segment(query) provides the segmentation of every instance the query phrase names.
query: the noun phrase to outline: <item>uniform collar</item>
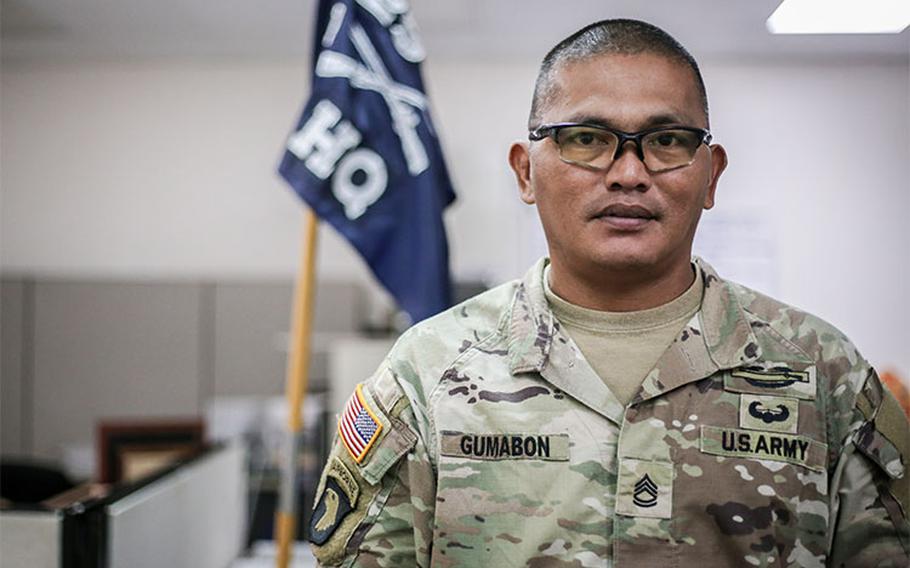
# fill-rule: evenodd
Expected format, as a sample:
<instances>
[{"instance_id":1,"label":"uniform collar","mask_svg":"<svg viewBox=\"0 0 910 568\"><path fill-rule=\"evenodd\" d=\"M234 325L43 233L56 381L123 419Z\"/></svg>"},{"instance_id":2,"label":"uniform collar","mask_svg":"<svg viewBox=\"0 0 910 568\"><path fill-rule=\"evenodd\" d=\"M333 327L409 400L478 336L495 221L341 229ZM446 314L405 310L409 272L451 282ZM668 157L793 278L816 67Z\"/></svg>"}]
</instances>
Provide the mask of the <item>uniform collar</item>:
<instances>
[{"instance_id":1,"label":"uniform collar","mask_svg":"<svg viewBox=\"0 0 910 568\"><path fill-rule=\"evenodd\" d=\"M749 317L740 303L731 283L721 279L708 263L696 257L694 259L697 269L701 270L704 283L704 292L700 309L686 325L681 333L667 349L646 377L631 405L657 396L686 384L709 376L718 371L750 365L761 358L761 347L753 331Z\"/></svg>"},{"instance_id":2,"label":"uniform collar","mask_svg":"<svg viewBox=\"0 0 910 568\"><path fill-rule=\"evenodd\" d=\"M759 359L761 350L746 313L740 304L730 283L720 278L708 263L696 257L694 261L703 278L704 294L700 309L686 325L678 338L671 344L645 379L639 394L633 399L632 404L648 399L692 381L699 380L721 370L747 365ZM548 258L542 258L529 270L516 290L509 316L506 318L510 369L512 374L537 371L549 379L553 376L561 389L576 382L567 378L566 374L577 374L577 370L557 368L556 362L569 361L581 354L567 354L562 351L576 349L561 330L546 300L543 282L544 269L548 262Z\"/></svg>"},{"instance_id":3,"label":"uniform collar","mask_svg":"<svg viewBox=\"0 0 910 568\"><path fill-rule=\"evenodd\" d=\"M543 282L544 269L550 261L545 257L537 261L526 274L516 290L507 322L508 345L510 368L512 374L542 370L547 361L555 333L556 320L546 300Z\"/></svg>"}]
</instances>

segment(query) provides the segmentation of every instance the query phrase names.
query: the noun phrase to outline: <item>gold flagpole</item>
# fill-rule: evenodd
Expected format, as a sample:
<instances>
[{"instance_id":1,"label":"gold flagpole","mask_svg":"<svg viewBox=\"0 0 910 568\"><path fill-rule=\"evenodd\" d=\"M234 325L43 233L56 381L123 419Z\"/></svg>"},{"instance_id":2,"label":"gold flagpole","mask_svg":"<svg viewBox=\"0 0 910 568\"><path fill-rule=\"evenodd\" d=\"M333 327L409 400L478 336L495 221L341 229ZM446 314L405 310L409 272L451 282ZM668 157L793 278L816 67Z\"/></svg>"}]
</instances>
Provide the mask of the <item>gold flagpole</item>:
<instances>
[{"instance_id":1,"label":"gold flagpole","mask_svg":"<svg viewBox=\"0 0 910 568\"><path fill-rule=\"evenodd\" d=\"M297 494L296 487L296 458L302 426L302 410L308 384L315 288L315 261L318 220L312 209L307 208L304 219L302 257L295 285L286 381L286 396L288 404L288 441L281 479L279 504L275 521L275 535L277 546L276 567L286 568L291 558L291 546L295 539Z\"/></svg>"}]
</instances>

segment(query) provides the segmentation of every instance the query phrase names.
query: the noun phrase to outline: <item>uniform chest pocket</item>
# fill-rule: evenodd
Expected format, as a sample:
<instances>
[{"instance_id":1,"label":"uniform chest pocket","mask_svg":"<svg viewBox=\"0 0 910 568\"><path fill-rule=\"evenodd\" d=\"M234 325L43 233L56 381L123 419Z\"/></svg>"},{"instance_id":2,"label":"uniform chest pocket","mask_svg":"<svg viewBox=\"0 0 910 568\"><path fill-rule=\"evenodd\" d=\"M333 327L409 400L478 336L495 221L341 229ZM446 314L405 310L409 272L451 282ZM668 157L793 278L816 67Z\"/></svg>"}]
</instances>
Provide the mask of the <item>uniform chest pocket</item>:
<instances>
[{"instance_id":1,"label":"uniform chest pocket","mask_svg":"<svg viewBox=\"0 0 910 568\"><path fill-rule=\"evenodd\" d=\"M439 438L439 450L434 548L448 562L458 565L477 565L480 553L486 566L523 565L532 558L545 555L548 561L563 560L568 563L575 551L582 549L582 543L597 540L598 546L606 546L605 498L607 477L587 462L575 463L582 454L568 433L475 432L441 431ZM566 522L585 529L578 533L578 541L567 535ZM544 546L553 543L559 543L555 548ZM599 540L591 534L601 533Z\"/></svg>"},{"instance_id":2,"label":"uniform chest pocket","mask_svg":"<svg viewBox=\"0 0 910 568\"><path fill-rule=\"evenodd\" d=\"M678 540L697 533L700 545L680 557L681 567L701 561L695 551L715 547L764 566L775 566L801 551L810 551L813 556L824 555L829 520L826 445L805 435L769 430L759 430L720 425L700 425L698 446L679 453L673 490L673 532Z\"/></svg>"},{"instance_id":3,"label":"uniform chest pocket","mask_svg":"<svg viewBox=\"0 0 910 568\"><path fill-rule=\"evenodd\" d=\"M481 433L442 431L440 437L438 493L444 500L437 507L459 515L467 512L463 508L468 507L488 522L521 510L523 515L533 514L534 509L543 505L542 497L558 489L559 480L569 474L569 436L564 434Z\"/></svg>"}]
</instances>

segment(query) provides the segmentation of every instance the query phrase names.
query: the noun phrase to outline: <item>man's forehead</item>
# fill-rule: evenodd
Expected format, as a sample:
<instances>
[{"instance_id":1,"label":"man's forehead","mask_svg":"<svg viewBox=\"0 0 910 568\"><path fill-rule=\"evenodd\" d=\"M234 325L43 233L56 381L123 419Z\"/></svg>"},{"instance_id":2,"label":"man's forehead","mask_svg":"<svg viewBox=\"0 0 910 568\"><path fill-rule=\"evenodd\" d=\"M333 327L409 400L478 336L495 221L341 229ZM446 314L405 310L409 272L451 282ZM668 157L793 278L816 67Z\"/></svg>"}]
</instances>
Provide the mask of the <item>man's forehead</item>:
<instances>
[{"instance_id":1,"label":"man's forehead","mask_svg":"<svg viewBox=\"0 0 910 568\"><path fill-rule=\"evenodd\" d=\"M563 62L553 69L551 92L542 111L546 122L565 121L603 123L608 126L617 127L633 122L643 127L674 123L694 124L703 122L705 118L699 90L694 72L684 63L662 55L649 53L631 54L616 54L611 53L593 56L582 60Z\"/></svg>"}]
</instances>

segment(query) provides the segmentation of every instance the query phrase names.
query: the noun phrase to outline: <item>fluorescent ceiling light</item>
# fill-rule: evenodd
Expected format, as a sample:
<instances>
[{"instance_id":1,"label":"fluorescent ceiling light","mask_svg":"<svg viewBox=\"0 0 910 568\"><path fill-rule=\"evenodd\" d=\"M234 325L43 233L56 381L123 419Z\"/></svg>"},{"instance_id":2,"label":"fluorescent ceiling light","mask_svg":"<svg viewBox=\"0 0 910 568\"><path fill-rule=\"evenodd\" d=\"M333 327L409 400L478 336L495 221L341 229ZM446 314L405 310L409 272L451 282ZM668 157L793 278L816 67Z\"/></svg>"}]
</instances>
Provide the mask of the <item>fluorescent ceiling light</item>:
<instances>
[{"instance_id":1,"label":"fluorescent ceiling light","mask_svg":"<svg viewBox=\"0 0 910 568\"><path fill-rule=\"evenodd\" d=\"M900 33L910 25L910 0L784 0L767 20L767 29L776 34L859 34Z\"/></svg>"}]
</instances>

